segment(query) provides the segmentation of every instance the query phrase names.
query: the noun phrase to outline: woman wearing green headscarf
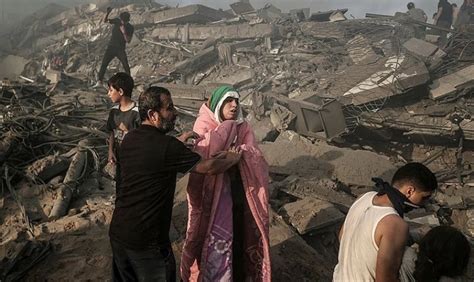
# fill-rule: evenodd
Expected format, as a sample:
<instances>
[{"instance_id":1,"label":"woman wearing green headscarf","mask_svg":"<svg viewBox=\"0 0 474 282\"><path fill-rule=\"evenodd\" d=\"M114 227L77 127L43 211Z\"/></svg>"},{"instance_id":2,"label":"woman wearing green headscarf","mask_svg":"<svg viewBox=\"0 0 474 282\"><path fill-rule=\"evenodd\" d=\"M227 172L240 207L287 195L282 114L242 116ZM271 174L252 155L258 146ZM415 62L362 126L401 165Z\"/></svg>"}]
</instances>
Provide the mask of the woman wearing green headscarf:
<instances>
[{"instance_id":1,"label":"woman wearing green headscarf","mask_svg":"<svg viewBox=\"0 0 474 282\"><path fill-rule=\"evenodd\" d=\"M242 151L242 158L238 165L219 175L202 175L191 173L187 189L189 210L188 225L181 263L181 278L186 281L271 281L269 246L268 203L268 166L256 143L250 124L243 119L239 93L231 87L223 86L214 90L208 102L202 106L193 129L200 137L196 143L195 150L205 158L230 149Z\"/></svg>"}]
</instances>

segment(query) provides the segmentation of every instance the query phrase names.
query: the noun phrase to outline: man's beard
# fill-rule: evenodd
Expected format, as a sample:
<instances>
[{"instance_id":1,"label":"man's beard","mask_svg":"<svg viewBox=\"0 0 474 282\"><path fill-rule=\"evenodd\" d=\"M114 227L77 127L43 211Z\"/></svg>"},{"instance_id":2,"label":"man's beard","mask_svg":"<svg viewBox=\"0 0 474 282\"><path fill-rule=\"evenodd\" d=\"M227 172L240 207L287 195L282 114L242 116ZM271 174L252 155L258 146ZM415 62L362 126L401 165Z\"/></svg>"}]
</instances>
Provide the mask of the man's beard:
<instances>
[{"instance_id":1,"label":"man's beard","mask_svg":"<svg viewBox=\"0 0 474 282\"><path fill-rule=\"evenodd\" d=\"M173 130L175 126L175 119L171 120L172 119L167 119L160 115L160 119L161 123L157 128L164 133L167 133Z\"/></svg>"}]
</instances>

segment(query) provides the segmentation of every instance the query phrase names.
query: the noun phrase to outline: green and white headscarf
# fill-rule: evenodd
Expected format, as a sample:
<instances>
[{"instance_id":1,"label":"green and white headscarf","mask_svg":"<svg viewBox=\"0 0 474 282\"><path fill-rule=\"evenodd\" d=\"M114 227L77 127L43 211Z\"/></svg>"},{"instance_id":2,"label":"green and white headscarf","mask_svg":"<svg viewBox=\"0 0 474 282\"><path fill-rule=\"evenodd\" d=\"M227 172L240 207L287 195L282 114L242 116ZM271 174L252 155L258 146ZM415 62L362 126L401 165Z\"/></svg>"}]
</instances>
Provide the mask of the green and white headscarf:
<instances>
[{"instance_id":1,"label":"green and white headscarf","mask_svg":"<svg viewBox=\"0 0 474 282\"><path fill-rule=\"evenodd\" d=\"M223 122L220 114L220 110L225 100L230 97L240 100L240 95L236 90L229 86L221 86L213 91L209 101L209 106L210 110L214 113L214 117L219 124ZM239 123L244 122L242 110L239 103L237 119L235 120Z\"/></svg>"}]
</instances>

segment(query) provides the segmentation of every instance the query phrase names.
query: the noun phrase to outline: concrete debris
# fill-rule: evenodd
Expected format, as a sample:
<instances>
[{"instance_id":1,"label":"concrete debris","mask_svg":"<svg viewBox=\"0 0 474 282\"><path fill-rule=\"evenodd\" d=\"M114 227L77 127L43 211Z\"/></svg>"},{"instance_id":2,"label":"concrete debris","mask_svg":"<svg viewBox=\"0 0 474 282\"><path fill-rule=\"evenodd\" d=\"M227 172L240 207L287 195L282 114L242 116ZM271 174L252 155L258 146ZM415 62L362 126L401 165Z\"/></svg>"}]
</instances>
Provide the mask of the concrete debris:
<instances>
[{"instance_id":1,"label":"concrete debris","mask_svg":"<svg viewBox=\"0 0 474 282\"><path fill-rule=\"evenodd\" d=\"M110 25L102 24L105 8L113 6L112 19L124 11L129 12L136 32L127 47L127 54L135 84L133 100L150 85L166 87L170 91L179 114L172 136L191 129L200 108L217 86L230 85L240 92L240 105L270 168L270 228L273 277L275 281L330 281L337 258L337 232L347 211L358 196L373 189L372 177L377 176L389 181L397 167L404 163L415 161L428 165L437 175L440 188L427 208L406 216L410 221L410 233L419 237L430 226L453 223L468 235L474 235L473 151L474 131L473 111L474 67L473 31L469 25L449 30L425 23L411 21L401 12L395 16L367 14L367 19L346 18L347 8L310 14L310 8L295 8L287 12L270 3L257 10L247 0L232 3L227 11L201 5L170 7L147 0L105 0L72 8L51 4L15 25L12 30L1 34L0 60L0 169L3 183L19 193L4 193L0 198L0 252L7 243L20 251L29 239L44 239L54 244L55 256L40 257L42 264L15 264L20 267L35 266L14 279L31 280L108 280L111 261L109 238L107 232L115 201L115 166L108 165L105 123L111 104L104 89L92 89L110 34ZM178 180L173 211L171 238L176 257L180 257L188 219L186 192L188 178L187 174ZM122 70L122 64L115 59L109 64L105 79ZM413 38L413 26L427 27L425 40ZM441 45L435 32L451 32L447 44ZM469 271L466 281L474 280L474 271ZM88 144L78 143L86 138Z\"/></svg>"},{"instance_id":2,"label":"concrete debris","mask_svg":"<svg viewBox=\"0 0 474 282\"><path fill-rule=\"evenodd\" d=\"M212 46L208 48L199 52L193 57L183 61L176 64L173 71L179 73L183 75L187 75L192 74L204 68L209 66L209 65L217 63L218 54L216 48Z\"/></svg>"},{"instance_id":3,"label":"concrete debris","mask_svg":"<svg viewBox=\"0 0 474 282\"><path fill-rule=\"evenodd\" d=\"M345 189L342 184L342 183L334 181L328 178L313 178L309 179L298 177L294 177L290 176L282 182L280 190L291 195L301 199L314 198L329 202L337 206L342 211L346 213L355 200L355 198L344 191Z\"/></svg>"},{"instance_id":4,"label":"concrete debris","mask_svg":"<svg viewBox=\"0 0 474 282\"><path fill-rule=\"evenodd\" d=\"M370 64L376 62L379 58L372 48L369 41L365 37L361 35L357 35L357 36L350 40L346 44L346 48L349 53L349 55L355 64L363 63L366 64Z\"/></svg>"},{"instance_id":5,"label":"concrete debris","mask_svg":"<svg viewBox=\"0 0 474 282\"><path fill-rule=\"evenodd\" d=\"M308 245L296 232L292 230L276 212L270 211L270 248L272 259L272 268L274 272L274 277L278 277L277 281L303 281L306 279L311 281L322 280L330 280L332 276L332 269L328 268L324 262L325 258ZM286 259L291 256L291 260Z\"/></svg>"},{"instance_id":6,"label":"concrete debris","mask_svg":"<svg viewBox=\"0 0 474 282\"><path fill-rule=\"evenodd\" d=\"M425 65L408 57L402 56L394 57L389 58L386 62L382 70L375 73L365 80L361 82L356 86L344 93L343 96L351 99L350 104L360 105L386 98L395 95L403 94L408 90L414 87L425 84L430 78L429 72Z\"/></svg>"},{"instance_id":7,"label":"concrete debris","mask_svg":"<svg viewBox=\"0 0 474 282\"><path fill-rule=\"evenodd\" d=\"M330 21L337 21L344 20L346 19L344 15L348 10L349 9L340 9L338 10L334 10L322 12L313 13L310 18L310 20L315 21L321 22ZM334 19L338 19L336 20L331 20L331 16Z\"/></svg>"},{"instance_id":8,"label":"concrete debris","mask_svg":"<svg viewBox=\"0 0 474 282\"><path fill-rule=\"evenodd\" d=\"M14 79L18 77L23 71L23 70L28 62L28 60L22 57L13 55L9 55L5 57L0 61L0 76L1 78Z\"/></svg>"},{"instance_id":9,"label":"concrete debris","mask_svg":"<svg viewBox=\"0 0 474 282\"><path fill-rule=\"evenodd\" d=\"M241 15L254 12L256 11L250 3L239 2L235 2L237 3L230 4L230 6L233 12L237 15Z\"/></svg>"},{"instance_id":10,"label":"concrete debris","mask_svg":"<svg viewBox=\"0 0 474 282\"><path fill-rule=\"evenodd\" d=\"M448 75L440 78L434 81L430 86L430 98L437 100L444 98L448 96L457 94L468 88L472 89L474 86L472 83L474 80L474 64L458 71Z\"/></svg>"},{"instance_id":11,"label":"concrete debris","mask_svg":"<svg viewBox=\"0 0 474 282\"><path fill-rule=\"evenodd\" d=\"M286 204L283 208L289 218L289 222L298 230L299 234L303 235L343 221L345 215L334 206L331 203L312 198L306 198L292 203Z\"/></svg>"},{"instance_id":12,"label":"concrete debris","mask_svg":"<svg viewBox=\"0 0 474 282\"><path fill-rule=\"evenodd\" d=\"M182 26L165 26L154 29L150 36L158 40L178 40L185 42L195 40L201 40L203 41L211 37L216 38L222 38L229 41L269 37L273 37L277 35L277 30L273 25L261 23L261 24L251 25L247 23L240 24L232 25L192 26L188 25Z\"/></svg>"},{"instance_id":13,"label":"concrete debris","mask_svg":"<svg viewBox=\"0 0 474 282\"><path fill-rule=\"evenodd\" d=\"M204 24L224 19L230 16L223 11L217 10L201 5L191 5L187 6L178 8L165 10L154 13L150 17L152 21L151 23L162 24Z\"/></svg>"}]
</instances>

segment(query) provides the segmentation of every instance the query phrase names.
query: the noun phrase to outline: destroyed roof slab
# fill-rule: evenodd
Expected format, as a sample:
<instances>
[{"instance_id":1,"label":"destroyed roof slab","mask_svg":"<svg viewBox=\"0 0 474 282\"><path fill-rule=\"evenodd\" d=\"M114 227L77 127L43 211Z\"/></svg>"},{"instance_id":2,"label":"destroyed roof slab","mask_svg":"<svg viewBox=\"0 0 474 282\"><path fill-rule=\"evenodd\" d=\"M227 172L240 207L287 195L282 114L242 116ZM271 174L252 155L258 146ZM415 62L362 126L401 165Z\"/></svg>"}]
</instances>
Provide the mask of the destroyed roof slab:
<instances>
[{"instance_id":1,"label":"destroyed roof slab","mask_svg":"<svg viewBox=\"0 0 474 282\"><path fill-rule=\"evenodd\" d=\"M270 24L262 24L250 25L246 23L241 24L227 25L188 26L159 27L152 31L152 37L159 40L180 40L184 39L191 40L205 40L209 38L222 38L225 40L231 40L248 39L270 37L276 36L278 32L275 26Z\"/></svg>"},{"instance_id":2,"label":"destroyed roof slab","mask_svg":"<svg viewBox=\"0 0 474 282\"><path fill-rule=\"evenodd\" d=\"M409 57L401 56L393 56L386 60L383 69L374 73L353 87L343 94L343 98L350 98L351 100L350 104L356 105L356 106L383 99L396 95L401 94L413 87L424 84L430 80L429 71L423 63Z\"/></svg>"},{"instance_id":3,"label":"destroyed roof slab","mask_svg":"<svg viewBox=\"0 0 474 282\"><path fill-rule=\"evenodd\" d=\"M342 9L341 9L326 11L313 13L310 18L310 20L315 21L323 22L331 20L330 19L330 17L332 14L340 12L340 13L344 14L349 10L346 8Z\"/></svg>"},{"instance_id":4,"label":"destroyed roof slab","mask_svg":"<svg viewBox=\"0 0 474 282\"><path fill-rule=\"evenodd\" d=\"M430 91L430 97L435 100L454 94L459 91L462 86L470 82L474 81L474 64L458 71L440 78L434 81L430 86L431 90Z\"/></svg>"},{"instance_id":5,"label":"destroyed roof slab","mask_svg":"<svg viewBox=\"0 0 474 282\"><path fill-rule=\"evenodd\" d=\"M251 4L249 3L241 2L238 2L230 4L230 6L232 10L236 15L240 15L245 14L251 12L255 12L255 10Z\"/></svg>"},{"instance_id":6,"label":"destroyed roof slab","mask_svg":"<svg viewBox=\"0 0 474 282\"><path fill-rule=\"evenodd\" d=\"M191 5L183 7L165 10L154 13L152 16L153 23L166 24L185 24L190 23L203 24L211 22L220 20L229 16L228 14L222 11L216 10L202 5L196 4L198 5Z\"/></svg>"}]
</instances>

